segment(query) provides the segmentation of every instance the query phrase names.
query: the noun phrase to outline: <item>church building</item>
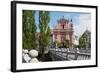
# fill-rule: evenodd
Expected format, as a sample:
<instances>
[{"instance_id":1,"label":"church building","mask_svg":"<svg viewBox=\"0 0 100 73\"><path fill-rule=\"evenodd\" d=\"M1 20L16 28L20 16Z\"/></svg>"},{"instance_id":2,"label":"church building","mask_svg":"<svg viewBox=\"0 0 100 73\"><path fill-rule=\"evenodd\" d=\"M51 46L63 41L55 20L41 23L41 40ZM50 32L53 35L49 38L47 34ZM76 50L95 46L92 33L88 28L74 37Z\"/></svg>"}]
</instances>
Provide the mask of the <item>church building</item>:
<instances>
[{"instance_id":1,"label":"church building","mask_svg":"<svg viewBox=\"0 0 100 73\"><path fill-rule=\"evenodd\" d=\"M66 41L67 40L72 46L73 36L73 25L72 20L66 19L64 17L64 16L58 20L57 19L57 23L52 32L53 43L54 42L56 41L60 43Z\"/></svg>"}]
</instances>

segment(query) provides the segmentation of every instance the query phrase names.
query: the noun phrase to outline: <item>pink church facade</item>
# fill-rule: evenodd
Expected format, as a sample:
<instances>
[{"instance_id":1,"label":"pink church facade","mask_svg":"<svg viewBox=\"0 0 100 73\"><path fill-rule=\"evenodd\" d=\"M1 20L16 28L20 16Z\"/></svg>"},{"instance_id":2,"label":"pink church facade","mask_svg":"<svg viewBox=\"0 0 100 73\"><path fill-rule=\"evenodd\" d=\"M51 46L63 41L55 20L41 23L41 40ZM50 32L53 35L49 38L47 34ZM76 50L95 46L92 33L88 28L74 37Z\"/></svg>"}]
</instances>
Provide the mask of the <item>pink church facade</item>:
<instances>
[{"instance_id":1,"label":"pink church facade","mask_svg":"<svg viewBox=\"0 0 100 73\"><path fill-rule=\"evenodd\" d=\"M72 20L65 19L64 16L58 20L57 23L52 32L53 42L55 42L56 41L61 43L62 42L66 41L66 40L70 42L71 46L72 45L73 39L73 27Z\"/></svg>"}]
</instances>

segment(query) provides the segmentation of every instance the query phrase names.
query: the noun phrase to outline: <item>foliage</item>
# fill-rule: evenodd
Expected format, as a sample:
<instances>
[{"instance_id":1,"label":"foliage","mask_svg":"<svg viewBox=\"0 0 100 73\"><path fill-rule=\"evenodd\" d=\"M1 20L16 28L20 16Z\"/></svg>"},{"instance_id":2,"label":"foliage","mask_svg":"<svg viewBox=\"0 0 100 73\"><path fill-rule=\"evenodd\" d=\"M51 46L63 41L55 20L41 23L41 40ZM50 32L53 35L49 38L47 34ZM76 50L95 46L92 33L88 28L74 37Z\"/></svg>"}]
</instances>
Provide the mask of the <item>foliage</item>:
<instances>
[{"instance_id":1,"label":"foliage","mask_svg":"<svg viewBox=\"0 0 100 73\"><path fill-rule=\"evenodd\" d=\"M88 49L86 48L90 49L91 47L91 35L90 31L86 30L83 34L79 39L79 47L81 48Z\"/></svg>"},{"instance_id":2,"label":"foliage","mask_svg":"<svg viewBox=\"0 0 100 73\"><path fill-rule=\"evenodd\" d=\"M86 46L86 39L82 37L80 37L79 40L79 46L77 47L81 48L85 48Z\"/></svg>"},{"instance_id":3,"label":"foliage","mask_svg":"<svg viewBox=\"0 0 100 73\"><path fill-rule=\"evenodd\" d=\"M70 44L69 40L65 40L64 44L66 48L69 48Z\"/></svg>"},{"instance_id":4,"label":"foliage","mask_svg":"<svg viewBox=\"0 0 100 73\"><path fill-rule=\"evenodd\" d=\"M23 10L22 21L22 25L23 23L22 28L23 26L22 32L23 30L22 34L23 40L22 38L23 43L21 44L23 44L23 48L26 49L32 49L37 47L36 42L36 28L37 30L35 23L35 18L34 20L35 14L35 12L31 10Z\"/></svg>"},{"instance_id":5,"label":"foliage","mask_svg":"<svg viewBox=\"0 0 100 73\"><path fill-rule=\"evenodd\" d=\"M48 24L50 20L49 12L45 11L39 11L39 27L40 31L39 42L39 49L41 57L45 56L44 55L44 50L45 52L46 48L48 45L50 41L50 37L51 31L49 26L48 25Z\"/></svg>"},{"instance_id":6,"label":"foliage","mask_svg":"<svg viewBox=\"0 0 100 73\"><path fill-rule=\"evenodd\" d=\"M66 40L62 42L56 42L58 41L53 42L56 43L58 48L68 48L69 46L69 42L70 41Z\"/></svg>"}]
</instances>

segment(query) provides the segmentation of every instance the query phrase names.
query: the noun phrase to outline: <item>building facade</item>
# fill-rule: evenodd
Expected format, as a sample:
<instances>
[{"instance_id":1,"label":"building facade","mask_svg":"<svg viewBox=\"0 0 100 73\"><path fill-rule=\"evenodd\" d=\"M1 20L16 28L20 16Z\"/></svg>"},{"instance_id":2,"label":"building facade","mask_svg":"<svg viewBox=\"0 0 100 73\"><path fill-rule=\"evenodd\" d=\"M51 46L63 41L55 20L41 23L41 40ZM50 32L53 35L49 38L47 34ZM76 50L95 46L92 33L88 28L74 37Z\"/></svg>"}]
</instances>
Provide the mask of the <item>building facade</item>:
<instances>
[{"instance_id":1,"label":"building facade","mask_svg":"<svg viewBox=\"0 0 100 73\"><path fill-rule=\"evenodd\" d=\"M58 42L60 43L66 41L66 40L70 42L71 46L72 45L73 31L73 27L72 20L65 19L64 16L58 20L57 19L57 23L52 32L53 42L57 41Z\"/></svg>"},{"instance_id":2,"label":"building facade","mask_svg":"<svg viewBox=\"0 0 100 73\"><path fill-rule=\"evenodd\" d=\"M81 43L80 46L81 44L84 49L91 49L91 32L88 30L86 30L82 35L80 38L80 39L85 41L79 43Z\"/></svg>"}]
</instances>

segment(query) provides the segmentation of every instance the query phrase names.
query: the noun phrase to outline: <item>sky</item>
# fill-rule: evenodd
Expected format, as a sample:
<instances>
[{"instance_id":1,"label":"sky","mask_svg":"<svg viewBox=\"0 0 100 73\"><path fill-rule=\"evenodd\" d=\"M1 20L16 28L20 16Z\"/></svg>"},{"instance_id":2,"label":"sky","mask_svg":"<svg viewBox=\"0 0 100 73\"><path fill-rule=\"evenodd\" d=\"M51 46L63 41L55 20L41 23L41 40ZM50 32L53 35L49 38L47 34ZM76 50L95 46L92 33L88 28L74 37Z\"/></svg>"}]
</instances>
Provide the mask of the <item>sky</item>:
<instances>
[{"instance_id":1,"label":"sky","mask_svg":"<svg viewBox=\"0 0 100 73\"><path fill-rule=\"evenodd\" d=\"M87 30L91 31L91 14L89 13L83 13L69 12L59 12L53 11L55 12L50 11L50 20L49 25L52 30L57 24L57 20L63 17L63 15L65 19L69 19L70 21L72 18L72 21L74 29L74 35L78 36L79 37L83 34L85 30ZM35 15L35 19L37 27L38 27L39 21L38 23L39 20L38 19L39 15L38 17L38 11L36 11ZM37 31L39 31L39 28L37 28Z\"/></svg>"}]
</instances>

